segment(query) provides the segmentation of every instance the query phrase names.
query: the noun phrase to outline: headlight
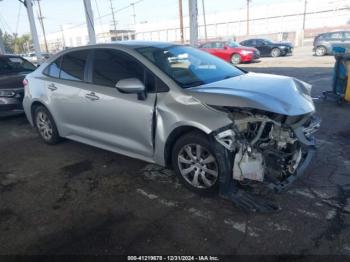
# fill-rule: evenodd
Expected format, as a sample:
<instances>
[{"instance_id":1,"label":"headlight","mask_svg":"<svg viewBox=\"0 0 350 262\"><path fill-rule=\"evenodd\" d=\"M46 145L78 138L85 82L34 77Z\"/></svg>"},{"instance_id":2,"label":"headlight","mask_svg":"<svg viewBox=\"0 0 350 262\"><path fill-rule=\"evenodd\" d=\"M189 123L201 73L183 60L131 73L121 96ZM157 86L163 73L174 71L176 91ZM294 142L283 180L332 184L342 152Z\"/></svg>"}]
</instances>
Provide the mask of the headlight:
<instances>
[{"instance_id":1,"label":"headlight","mask_svg":"<svg viewBox=\"0 0 350 262\"><path fill-rule=\"evenodd\" d=\"M0 90L0 97L13 97L17 94L13 91L11 90Z\"/></svg>"},{"instance_id":2,"label":"headlight","mask_svg":"<svg viewBox=\"0 0 350 262\"><path fill-rule=\"evenodd\" d=\"M253 54L253 51L243 50L240 52L244 55Z\"/></svg>"}]
</instances>

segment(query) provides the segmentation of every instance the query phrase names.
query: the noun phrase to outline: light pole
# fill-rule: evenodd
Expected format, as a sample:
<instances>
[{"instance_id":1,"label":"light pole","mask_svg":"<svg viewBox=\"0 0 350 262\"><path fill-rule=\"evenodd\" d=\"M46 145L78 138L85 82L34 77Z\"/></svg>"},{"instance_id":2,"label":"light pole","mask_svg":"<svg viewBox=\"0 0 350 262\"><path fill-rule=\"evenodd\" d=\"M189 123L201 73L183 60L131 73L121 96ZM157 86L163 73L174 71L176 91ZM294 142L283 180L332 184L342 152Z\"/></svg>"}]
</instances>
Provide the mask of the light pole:
<instances>
[{"instance_id":1,"label":"light pole","mask_svg":"<svg viewBox=\"0 0 350 262\"><path fill-rule=\"evenodd\" d=\"M198 11L197 0L189 0L189 8L190 26L190 45L192 46L196 46L198 42Z\"/></svg>"},{"instance_id":2,"label":"light pole","mask_svg":"<svg viewBox=\"0 0 350 262\"><path fill-rule=\"evenodd\" d=\"M250 4L251 0L246 0L247 2L247 33L246 31L247 37L250 33L249 23L250 17Z\"/></svg>"},{"instance_id":3,"label":"light pole","mask_svg":"<svg viewBox=\"0 0 350 262\"><path fill-rule=\"evenodd\" d=\"M84 4L85 13L87 26L88 30L89 40L89 44L96 44L96 39L94 27L94 20L91 3L91 0L83 0Z\"/></svg>"},{"instance_id":4,"label":"light pole","mask_svg":"<svg viewBox=\"0 0 350 262\"><path fill-rule=\"evenodd\" d=\"M40 48L40 46L38 38L37 30L36 28L34 16L32 4L32 0L23 0L26 2L23 2L27 10L28 19L29 21L31 34L36 56L38 60L39 65L42 61L43 60Z\"/></svg>"},{"instance_id":5,"label":"light pole","mask_svg":"<svg viewBox=\"0 0 350 262\"><path fill-rule=\"evenodd\" d=\"M204 27L205 37L206 42L207 40L207 30L206 17L205 4L205 0L202 0L202 4L203 16Z\"/></svg>"},{"instance_id":6,"label":"light pole","mask_svg":"<svg viewBox=\"0 0 350 262\"><path fill-rule=\"evenodd\" d=\"M180 0L178 1L179 5L178 3L179 7L179 12L180 28L180 35L181 43L184 43L184 33L183 18L183 13L182 0Z\"/></svg>"}]
</instances>

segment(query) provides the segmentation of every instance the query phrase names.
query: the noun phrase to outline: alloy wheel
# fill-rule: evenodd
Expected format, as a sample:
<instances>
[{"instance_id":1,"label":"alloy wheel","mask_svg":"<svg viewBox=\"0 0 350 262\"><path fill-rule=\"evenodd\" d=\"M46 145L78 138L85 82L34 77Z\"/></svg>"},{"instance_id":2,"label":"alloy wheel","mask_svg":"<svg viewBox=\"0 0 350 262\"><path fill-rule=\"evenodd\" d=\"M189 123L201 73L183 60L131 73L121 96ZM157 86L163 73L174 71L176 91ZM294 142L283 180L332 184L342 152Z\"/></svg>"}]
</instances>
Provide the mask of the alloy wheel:
<instances>
[{"instance_id":1,"label":"alloy wheel","mask_svg":"<svg viewBox=\"0 0 350 262\"><path fill-rule=\"evenodd\" d=\"M53 133L53 129L52 124L48 116L45 112L41 111L40 110L37 114L36 120L36 124L40 134L45 140L50 140L52 137Z\"/></svg>"},{"instance_id":2,"label":"alloy wheel","mask_svg":"<svg viewBox=\"0 0 350 262\"><path fill-rule=\"evenodd\" d=\"M178 166L181 174L184 179L192 186L196 188L202 189L206 189L212 187L216 182L218 178L218 167L217 162L214 156L207 149L202 146L198 144L188 144L183 147L179 152L178 157Z\"/></svg>"},{"instance_id":3,"label":"alloy wheel","mask_svg":"<svg viewBox=\"0 0 350 262\"><path fill-rule=\"evenodd\" d=\"M317 56L321 56L325 55L326 51L324 47L320 46L322 47L317 47L316 50L316 54Z\"/></svg>"}]
</instances>

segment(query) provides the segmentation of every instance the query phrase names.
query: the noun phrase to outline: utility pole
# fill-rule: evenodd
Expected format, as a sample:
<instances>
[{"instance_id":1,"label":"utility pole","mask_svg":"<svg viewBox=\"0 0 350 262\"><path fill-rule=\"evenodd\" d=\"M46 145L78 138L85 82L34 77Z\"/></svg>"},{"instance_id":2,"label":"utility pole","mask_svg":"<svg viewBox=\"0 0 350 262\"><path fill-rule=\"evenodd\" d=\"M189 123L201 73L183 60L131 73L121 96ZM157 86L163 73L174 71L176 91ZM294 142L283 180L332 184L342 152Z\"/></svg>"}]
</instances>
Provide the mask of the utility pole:
<instances>
[{"instance_id":1,"label":"utility pole","mask_svg":"<svg viewBox=\"0 0 350 262\"><path fill-rule=\"evenodd\" d=\"M183 18L183 13L182 0L178 0L179 9L179 13L180 27L180 35L181 43L184 43L184 33Z\"/></svg>"},{"instance_id":2,"label":"utility pole","mask_svg":"<svg viewBox=\"0 0 350 262\"><path fill-rule=\"evenodd\" d=\"M36 56L39 64L42 62L42 54L41 54L39 42L38 37L34 16L32 4L32 0L25 0L25 3L24 1L27 10L28 18L29 21L31 34L34 47Z\"/></svg>"},{"instance_id":3,"label":"utility pole","mask_svg":"<svg viewBox=\"0 0 350 262\"><path fill-rule=\"evenodd\" d=\"M116 22L115 18L114 9L113 5L112 0L110 0L110 10L111 8L113 22L114 30L116 30Z\"/></svg>"},{"instance_id":4,"label":"utility pole","mask_svg":"<svg viewBox=\"0 0 350 262\"><path fill-rule=\"evenodd\" d=\"M45 29L43 19L45 18L42 15L41 6L40 1L42 0L36 0L38 4L38 8L39 12L38 18L40 22L43 34L44 41L46 53L50 52L48 51L48 47L47 42Z\"/></svg>"},{"instance_id":5,"label":"utility pole","mask_svg":"<svg viewBox=\"0 0 350 262\"><path fill-rule=\"evenodd\" d=\"M250 34L249 22L250 24L250 4L251 0L246 0L247 2L247 34L246 32L247 36Z\"/></svg>"},{"instance_id":6,"label":"utility pole","mask_svg":"<svg viewBox=\"0 0 350 262\"><path fill-rule=\"evenodd\" d=\"M133 12L133 25L136 26L136 16L135 7L135 3L131 3L130 5L132 6Z\"/></svg>"},{"instance_id":7,"label":"utility pole","mask_svg":"<svg viewBox=\"0 0 350 262\"><path fill-rule=\"evenodd\" d=\"M64 26L60 25L60 28L62 40L62 50L66 49L64 48L66 47L64 34L63 27Z\"/></svg>"},{"instance_id":8,"label":"utility pole","mask_svg":"<svg viewBox=\"0 0 350 262\"><path fill-rule=\"evenodd\" d=\"M0 28L0 54L5 54L5 49L3 39L3 34Z\"/></svg>"},{"instance_id":9,"label":"utility pole","mask_svg":"<svg viewBox=\"0 0 350 262\"><path fill-rule=\"evenodd\" d=\"M194 47L197 45L198 41L198 11L197 0L189 0L189 8L190 26L190 45Z\"/></svg>"},{"instance_id":10,"label":"utility pole","mask_svg":"<svg viewBox=\"0 0 350 262\"><path fill-rule=\"evenodd\" d=\"M306 16L307 8L307 0L304 0L304 5L303 20L303 27L302 28L304 32L305 29Z\"/></svg>"},{"instance_id":11,"label":"utility pole","mask_svg":"<svg viewBox=\"0 0 350 262\"><path fill-rule=\"evenodd\" d=\"M85 13L87 26L88 30L89 40L89 44L96 44L96 39L94 27L94 20L91 3L91 0L83 0L84 4Z\"/></svg>"},{"instance_id":12,"label":"utility pole","mask_svg":"<svg viewBox=\"0 0 350 262\"><path fill-rule=\"evenodd\" d=\"M207 30L206 17L205 4L205 0L202 0L202 4L203 16L204 25L205 39L207 42Z\"/></svg>"}]
</instances>

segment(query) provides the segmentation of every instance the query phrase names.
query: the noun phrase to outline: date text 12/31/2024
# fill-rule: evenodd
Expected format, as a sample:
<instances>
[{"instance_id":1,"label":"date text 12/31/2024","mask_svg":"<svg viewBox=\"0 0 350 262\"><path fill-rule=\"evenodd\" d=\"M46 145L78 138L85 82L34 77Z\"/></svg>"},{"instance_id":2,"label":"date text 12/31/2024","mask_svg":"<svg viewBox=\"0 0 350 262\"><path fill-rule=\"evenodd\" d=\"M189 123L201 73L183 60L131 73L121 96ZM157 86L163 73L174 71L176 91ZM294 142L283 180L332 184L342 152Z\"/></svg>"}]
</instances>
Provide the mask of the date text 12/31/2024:
<instances>
[{"instance_id":1,"label":"date text 12/31/2024","mask_svg":"<svg viewBox=\"0 0 350 262\"><path fill-rule=\"evenodd\" d=\"M203 255L205 256L129 256L127 257L128 261L220 261L219 257L215 256L209 256Z\"/></svg>"}]
</instances>

